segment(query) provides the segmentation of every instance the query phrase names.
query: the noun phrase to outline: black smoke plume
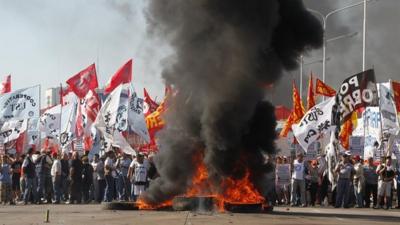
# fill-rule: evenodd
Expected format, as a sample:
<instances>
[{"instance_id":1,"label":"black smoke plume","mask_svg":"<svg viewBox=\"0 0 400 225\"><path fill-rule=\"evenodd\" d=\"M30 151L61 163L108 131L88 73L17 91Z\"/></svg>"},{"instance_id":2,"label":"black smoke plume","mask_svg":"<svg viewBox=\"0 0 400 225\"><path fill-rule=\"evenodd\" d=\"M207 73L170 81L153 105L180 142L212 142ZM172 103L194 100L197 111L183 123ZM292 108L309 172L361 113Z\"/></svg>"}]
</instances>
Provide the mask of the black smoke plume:
<instances>
[{"instance_id":1,"label":"black smoke plume","mask_svg":"<svg viewBox=\"0 0 400 225\"><path fill-rule=\"evenodd\" d=\"M208 170L210 179L219 187L218 182L226 177L241 178L246 170L250 171L252 181L262 193L262 186L257 183L268 169L265 163L263 154L274 153L275 126L274 107L263 100L265 95L265 85L276 83L284 70L296 69L299 55L306 50L322 46L322 29L317 19L307 12L300 0L162 0L150 0L148 11L148 21L151 34L166 38L174 50L174 54L164 61L163 77L167 85L172 85L177 94L168 103L168 110L165 115L166 127L159 135L160 152L154 159L160 174L159 178L152 182L144 197L145 201L152 204L160 203L185 192L191 181L196 165L192 160L194 156L204 152L204 162Z\"/></svg>"}]
</instances>

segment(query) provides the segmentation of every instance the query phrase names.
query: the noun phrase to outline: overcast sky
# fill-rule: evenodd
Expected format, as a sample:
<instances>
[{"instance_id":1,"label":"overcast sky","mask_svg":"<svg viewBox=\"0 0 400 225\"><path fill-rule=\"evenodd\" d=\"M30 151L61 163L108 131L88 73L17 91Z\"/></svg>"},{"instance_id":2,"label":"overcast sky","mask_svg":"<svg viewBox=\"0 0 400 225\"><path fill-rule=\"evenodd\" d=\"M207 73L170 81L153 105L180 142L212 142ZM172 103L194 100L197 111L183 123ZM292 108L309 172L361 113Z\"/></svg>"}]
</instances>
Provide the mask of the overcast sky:
<instances>
[{"instance_id":1,"label":"overcast sky","mask_svg":"<svg viewBox=\"0 0 400 225\"><path fill-rule=\"evenodd\" d=\"M141 96L143 87L148 88L151 95L159 99L163 97L164 89L160 74L160 61L168 52L168 48L156 40L150 40L146 32L146 23L144 15L145 0L71 0L65 1L43 0L0 0L0 80L7 74L12 74L12 86L13 90L38 84L42 84L42 92L49 87L59 86L61 82L65 82L68 78L94 62L97 64L99 84L102 86L114 72L130 58L134 59L133 74L133 81L136 89Z\"/></svg>"},{"instance_id":2,"label":"overcast sky","mask_svg":"<svg viewBox=\"0 0 400 225\"><path fill-rule=\"evenodd\" d=\"M148 88L151 95L162 99L164 88L161 78L161 59L171 52L160 36L158 41L146 34L146 22L144 14L146 0L73 0L66 1L44 0L0 0L0 80L8 74L12 74L13 90L41 83L43 92L47 88L57 86L93 62L97 64L99 81L102 86L116 70L130 58L134 59L133 78L134 85L141 96L143 87ZM375 68L377 79L382 82L390 78L400 80L399 68L400 64L400 25L400 0L376 0L368 5L367 60L367 68ZM336 41L328 45L327 55L330 59L327 63L327 83L336 89L344 78L361 71L362 35L362 7L358 6L336 14L329 19L327 29L327 37L330 38L347 33L358 32L357 36ZM304 0L306 6L320 11L325 14L330 11L359 1L361 0ZM273 93L280 98L273 103L290 102L290 82L285 82L294 76L298 80L299 70L289 72ZM322 67L319 63L304 67L304 73L308 74L312 71L320 77L322 73ZM305 63L322 58L322 50L318 49L307 54L305 58ZM307 77L303 81L305 94Z\"/></svg>"}]
</instances>

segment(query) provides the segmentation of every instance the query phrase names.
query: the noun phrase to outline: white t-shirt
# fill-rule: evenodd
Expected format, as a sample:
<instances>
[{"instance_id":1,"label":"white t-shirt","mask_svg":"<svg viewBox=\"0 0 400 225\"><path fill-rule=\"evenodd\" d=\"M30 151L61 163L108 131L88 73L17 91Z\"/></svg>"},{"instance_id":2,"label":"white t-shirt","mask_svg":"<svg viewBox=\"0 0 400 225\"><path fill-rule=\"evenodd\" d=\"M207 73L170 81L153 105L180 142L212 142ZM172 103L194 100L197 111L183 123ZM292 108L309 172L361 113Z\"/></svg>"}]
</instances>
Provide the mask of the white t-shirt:
<instances>
[{"instance_id":1,"label":"white t-shirt","mask_svg":"<svg viewBox=\"0 0 400 225\"><path fill-rule=\"evenodd\" d=\"M136 182L146 182L147 180L147 171L146 167L144 163L140 164L140 163L136 161L132 161L130 167L134 169L133 181Z\"/></svg>"},{"instance_id":2,"label":"white t-shirt","mask_svg":"<svg viewBox=\"0 0 400 225\"><path fill-rule=\"evenodd\" d=\"M295 161L294 159L293 166L293 171L292 178L298 180L303 180L304 178L304 170L305 170L304 166L304 162L298 162L297 158Z\"/></svg>"},{"instance_id":3,"label":"white t-shirt","mask_svg":"<svg viewBox=\"0 0 400 225\"><path fill-rule=\"evenodd\" d=\"M104 164L105 164L104 167L108 166L111 170L111 174L114 178L118 176L117 175L115 169L115 165L113 159L112 159L108 157L107 157Z\"/></svg>"},{"instance_id":4,"label":"white t-shirt","mask_svg":"<svg viewBox=\"0 0 400 225\"><path fill-rule=\"evenodd\" d=\"M51 176L61 175L61 161L57 159L56 159L53 164L51 170Z\"/></svg>"}]
</instances>

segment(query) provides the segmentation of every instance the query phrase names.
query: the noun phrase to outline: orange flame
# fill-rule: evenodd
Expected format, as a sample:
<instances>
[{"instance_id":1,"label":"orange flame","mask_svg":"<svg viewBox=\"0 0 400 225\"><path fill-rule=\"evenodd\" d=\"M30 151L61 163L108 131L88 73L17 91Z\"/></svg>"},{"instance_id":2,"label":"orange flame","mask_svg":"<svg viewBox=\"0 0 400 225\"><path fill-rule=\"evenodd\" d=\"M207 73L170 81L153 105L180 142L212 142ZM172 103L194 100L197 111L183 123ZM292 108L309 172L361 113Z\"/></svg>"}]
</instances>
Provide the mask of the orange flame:
<instances>
[{"instance_id":1,"label":"orange flame","mask_svg":"<svg viewBox=\"0 0 400 225\"><path fill-rule=\"evenodd\" d=\"M239 180L235 180L231 178L228 178L223 182L224 190L222 195L225 202L236 203L261 203L265 200L262 196L257 190L249 179L250 173L247 169L245 176L241 179Z\"/></svg>"},{"instance_id":2,"label":"orange flame","mask_svg":"<svg viewBox=\"0 0 400 225\"><path fill-rule=\"evenodd\" d=\"M139 209L142 210L153 210L168 207L172 206L172 201L170 200L160 204L154 205L149 204L147 203L142 199L138 199L136 203Z\"/></svg>"},{"instance_id":3,"label":"orange flame","mask_svg":"<svg viewBox=\"0 0 400 225\"><path fill-rule=\"evenodd\" d=\"M203 154L198 154L193 157L193 164L198 166L192 178L191 184L183 196L189 197L200 196L211 196L215 198L217 207L220 211L224 211L224 202L240 204L251 203L263 203L265 199L257 190L249 178L250 174L249 170L246 170L245 176L238 180L231 178L225 178L217 188L210 182L207 168L203 161ZM172 205L172 200L167 201L158 205L153 205L146 203L143 199L139 199L137 202L139 209L147 210L156 209L167 207Z\"/></svg>"}]
</instances>

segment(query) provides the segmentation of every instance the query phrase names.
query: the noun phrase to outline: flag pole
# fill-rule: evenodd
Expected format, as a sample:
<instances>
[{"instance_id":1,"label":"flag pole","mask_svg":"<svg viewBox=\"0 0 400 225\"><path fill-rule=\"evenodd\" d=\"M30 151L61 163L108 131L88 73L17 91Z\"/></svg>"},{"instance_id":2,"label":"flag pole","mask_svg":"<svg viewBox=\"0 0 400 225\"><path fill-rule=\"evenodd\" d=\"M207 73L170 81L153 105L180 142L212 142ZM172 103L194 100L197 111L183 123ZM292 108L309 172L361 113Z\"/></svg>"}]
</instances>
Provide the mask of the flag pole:
<instances>
[{"instance_id":1,"label":"flag pole","mask_svg":"<svg viewBox=\"0 0 400 225\"><path fill-rule=\"evenodd\" d=\"M40 118L41 114L40 116L41 106L41 86L39 83L39 116L38 114L39 120L39 131L38 129L39 135L38 134L39 140L39 147L38 145L39 149L38 148L39 152L41 149L41 143L42 145L41 137L40 122Z\"/></svg>"},{"instance_id":2,"label":"flag pole","mask_svg":"<svg viewBox=\"0 0 400 225\"><path fill-rule=\"evenodd\" d=\"M61 135L62 119L62 115L63 99L63 90L62 83L60 83L60 106L61 104L60 111L60 117L59 122L60 126L59 131L59 135L58 140L61 148ZM60 147L59 151L60 151L59 153L63 152L62 151Z\"/></svg>"}]
</instances>

